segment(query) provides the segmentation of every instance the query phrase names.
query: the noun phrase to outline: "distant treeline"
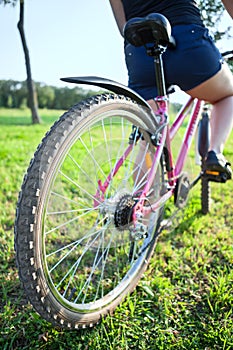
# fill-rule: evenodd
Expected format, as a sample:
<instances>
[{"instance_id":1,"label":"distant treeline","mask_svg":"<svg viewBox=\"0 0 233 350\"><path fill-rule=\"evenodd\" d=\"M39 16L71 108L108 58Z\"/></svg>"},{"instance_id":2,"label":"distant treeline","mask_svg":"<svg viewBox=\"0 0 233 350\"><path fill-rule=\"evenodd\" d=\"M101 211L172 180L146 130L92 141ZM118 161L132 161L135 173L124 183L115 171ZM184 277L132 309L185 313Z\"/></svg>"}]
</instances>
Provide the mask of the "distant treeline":
<instances>
[{"instance_id":1,"label":"distant treeline","mask_svg":"<svg viewBox=\"0 0 233 350\"><path fill-rule=\"evenodd\" d=\"M41 83L35 82L38 100L38 108L57 109L62 109L66 110L77 103L89 97L104 92L85 89L81 88L77 86L71 87L59 87L51 86ZM0 80L0 107L11 108L23 108L28 107L28 94L27 90L26 81L21 82L12 80ZM181 106L179 103L170 103L170 111L173 113L177 113Z\"/></svg>"},{"instance_id":2,"label":"distant treeline","mask_svg":"<svg viewBox=\"0 0 233 350\"><path fill-rule=\"evenodd\" d=\"M37 90L38 106L39 108L58 109L67 109L73 105L97 93L96 91L84 89L77 86L71 87L60 87L50 86L39 82L35 82L36 92ZM28 107L28 95L26 81L0 80L0 107L11 108L21 108Z\"/></svg>"}]
</instances>

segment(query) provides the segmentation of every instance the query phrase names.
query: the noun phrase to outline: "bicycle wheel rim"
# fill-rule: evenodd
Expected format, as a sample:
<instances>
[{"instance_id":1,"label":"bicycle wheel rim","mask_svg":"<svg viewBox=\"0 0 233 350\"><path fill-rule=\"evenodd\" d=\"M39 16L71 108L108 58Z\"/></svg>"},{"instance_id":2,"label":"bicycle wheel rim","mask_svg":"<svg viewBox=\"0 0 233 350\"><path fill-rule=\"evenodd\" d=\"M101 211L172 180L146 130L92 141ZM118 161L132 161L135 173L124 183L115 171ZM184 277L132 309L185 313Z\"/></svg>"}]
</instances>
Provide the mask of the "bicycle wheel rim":
<instances>
[{"instance_id":1,"label":"bicycle wheel rim","mask_svg":"<svg viewBox=\"0 0 233 350\"><path fill-rule=\"evenodd\" d=\"M146 129L146 124L131 112L123 110L109 111L101 111L101 114L95 113L78 125L78 133L76 128L70 134L68 139L61 145L62 149L53 160L53 166L46 179L41 196L41 209L42 225L40 229L42 233L41 241L42 263L48 286L55 297L63 306L72 311L84 313L91 313L109 305L124 292L130 289L133 282L145 264L145 259L152 246L152 238L159 213L153 213L154 219L148 230L148 237L138 240L136 252L141 253L136 259L136 253L132 263L125 266L128 252L123 254L125 259L123 265L119 257L117 263L118 268L112 271L117 254L117 249L122 249L121 242L125 242L127 236L127 249L129 252L131 242L129 236L128 230L117 230L111 221L111 233L107 232L107 229L102 227L102 238L104 236L105 242L95 237L88 249L89 255L88 259L95 265L95 271L89 272L89 280L86 274L82 280L80 271L87 267L88 263L77 265L77 242L81 239L84 247L86 241L90 236L77 240L77 231L76 235L76 241L72 242L71 228L75 220L59 222L61 216L68 212L65 205L66 199L62 191L67 184L66 179L69 183L69 193L75 192L76 181L70 181L70 176L64 174L64 170L69 168L70 162L76 165L76 170L81 168L81 175L87 179L90 175L87 170L91 168L87 161L90 157L90 152L82 157L82 163L78 163L74 158L73 153L78 141L82 143L83 149L89 148L84 144L85 136L89 141L93 154L103 155L102 146L106 144L107 138L111 139L111 149L117 149L115 159L112 153L108 159L112 165L108 167L101 182L104 181L116 162L117 154L121 155L128 141L128 136L131 131L132 123L137 124ZM127 186L117 187L115 198L116 203L122 197L132 194L136 191L132 184L132 170L133 158L131 154L128 163L129 170L128 181ZM98 280L98 274L106 274L106 267L107 263L111 267L105 278L95 287L96 291L89 296L86 290L94 288L93 279ZM94 146L94 136L97 126L101 126L102 134L102 142ZM115 252L108 261L98 256L101 249L110 256L109 251L113 248ZM71 207L68 216L76 210L77 201L74 196L68 200ZM121 128L121 138L116 138L116 130L113 138L113 127L116 123ZM98 225L103 218L97 215L93 218L91 226ZM93 209L94 196L96 189L91 192L92 209L89 214L93 215L97 213ZM65 264L69 255L69 274L62 272L67 270ZM62 214L61 208L57 212L56 205L61 206L61 200L65 207ZM87 190L83 187L83 193L90 193L90 182ZM106 241L108 234L112 244L107 246ZM95 183L100 180L100 174L95 175ZM111 210L109 203L101 210ZM54 257L60 255L59 262L54 263ZM102 286L108 281L110 287ZM59 231L60 243L56 237ZM75 275L79 275L79 279L75 280ZM88 129L86 136L82 133ZM117 274L121 277L113 279ZM104 265L105 269L97 268ZM121 144L124 138L124 148ZM87 207L91 208L89 201ZM84 206L79 197L79 202ZM119 148L118 140L121 140ZM123 179L127 178L124 173ZM108 131L106 125L110 126ZM99 166L102 170L103 164ZM84 164L86 168L83 173ZM113 182L117 180L114 176ZM52 239L51 235L56 235ZM92 247L93 254L90 253ZM65 234L69 231L68 236ZM126 268L127 272L123 272ZM71 204L74 204L74 209Z\"/></svg>"}]
</instances>

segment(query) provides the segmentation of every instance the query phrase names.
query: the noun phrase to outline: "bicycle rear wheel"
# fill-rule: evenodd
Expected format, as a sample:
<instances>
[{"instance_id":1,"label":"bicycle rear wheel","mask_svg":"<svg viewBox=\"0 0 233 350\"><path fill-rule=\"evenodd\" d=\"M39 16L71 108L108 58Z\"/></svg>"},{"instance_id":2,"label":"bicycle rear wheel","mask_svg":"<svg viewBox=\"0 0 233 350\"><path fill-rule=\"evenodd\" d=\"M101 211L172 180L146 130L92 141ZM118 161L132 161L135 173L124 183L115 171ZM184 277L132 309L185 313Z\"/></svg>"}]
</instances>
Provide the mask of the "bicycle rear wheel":
<instances>
[{"instance_id":1,"label":"bicycle rear wheel","mask_svg":"<svg viewBox=\"0 0 233 350\"><path fill-rule=\"evenodd\" d=\"M35 154L24 180L18 202L15 230L15 247L20 278L31 303L41 316L50 322L63 327L74 328L91 326L98 322L102 316L114 310L124 297L134 289L146 268L156 243L160 221L162 220L161 209L142 219L142 223L147 230L141 235L132 235L130 216L140 191L146 182L149 169L144 170L146 162L153 157L154 147L145 131L154 127L150 113L146 109L125 97L110 94L93 97L73 107L56 122L44 139ZM160 163L153 186L153 197L160 196L163 179L163 169ZM141 151L141 161L138 160L139 147ZM129 135L131 135L131 144L129 147ZM139 141L143 134L145 140ZM140 146L142 141L144 152Z\"/></svg>"}]
</instances>

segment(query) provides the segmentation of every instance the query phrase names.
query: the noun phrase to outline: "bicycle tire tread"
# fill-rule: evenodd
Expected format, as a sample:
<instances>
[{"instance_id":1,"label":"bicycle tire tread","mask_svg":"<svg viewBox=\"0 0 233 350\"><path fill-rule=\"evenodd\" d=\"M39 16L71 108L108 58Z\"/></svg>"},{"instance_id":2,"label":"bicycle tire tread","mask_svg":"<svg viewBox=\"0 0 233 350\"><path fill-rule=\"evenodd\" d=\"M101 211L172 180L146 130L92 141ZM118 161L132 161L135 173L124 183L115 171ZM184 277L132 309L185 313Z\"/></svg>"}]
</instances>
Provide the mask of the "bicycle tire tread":
<instances>
[{"instance_id":1,"label":"bicycle tire tread","mask_svg":"<svg viewBox=\"0 0 233 350\"><path fill-rule=\"evenodd\" d=\"M111 94L105 94L92 97L85 101L74 106L60 117L45 135L42 140L33 156L23 180L22 186L18 198L14 231L15 237L16 263L19 271L19 275L21 282L30 302L38 313L48 321L55 325L70 328L84 328L87 326L91 327L95 324L99 323L101 317L112 312L119 303L117 299L99 318L97 314L92 317L80 317L80 320L74 319L72 312L62 310L58 311L60 307L59 303L55 306L52 301L55 298L50 298L48 288L44 282L43 272L37 260L38 253L34 244L34 226L38 224L36 213L39 203L39 198L41 186L45 180L48 169L57 150L68 134L73 129L74 124L78 124L82 119L87 117L91 111L101 103L115 100L130 101L128 97ZM127 291L132 292L138 281ZM143 270L146 271L146 263Z\"/></svg>"}]
</instances>

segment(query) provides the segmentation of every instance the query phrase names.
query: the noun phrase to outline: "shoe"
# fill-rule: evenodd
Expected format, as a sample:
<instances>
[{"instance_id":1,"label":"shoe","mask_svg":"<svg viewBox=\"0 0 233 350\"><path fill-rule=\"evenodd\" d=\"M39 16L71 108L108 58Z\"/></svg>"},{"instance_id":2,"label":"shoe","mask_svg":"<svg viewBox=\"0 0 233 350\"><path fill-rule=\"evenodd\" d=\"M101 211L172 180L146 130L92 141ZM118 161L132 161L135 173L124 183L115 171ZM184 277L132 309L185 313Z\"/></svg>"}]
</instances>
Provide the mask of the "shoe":
<instances>
[{"instance_id":1,"label":"shoe","mask_svg":"<svg viewBox=\"0 0 233 350\"><path fill-rule=\"evenodd\" d=\"M221 153L217 154L213 151L209 151L206 158L205 163L205 175L206 175L211 178L210 179L210 180L218 182L225 182L230 179L232 178L232 170L230 167L231 164L227 161Z\"/></svg>"}]
</instances>

